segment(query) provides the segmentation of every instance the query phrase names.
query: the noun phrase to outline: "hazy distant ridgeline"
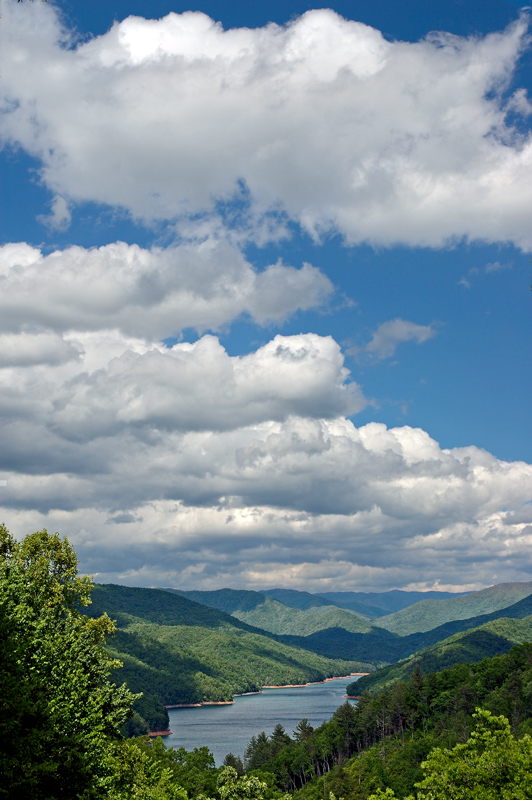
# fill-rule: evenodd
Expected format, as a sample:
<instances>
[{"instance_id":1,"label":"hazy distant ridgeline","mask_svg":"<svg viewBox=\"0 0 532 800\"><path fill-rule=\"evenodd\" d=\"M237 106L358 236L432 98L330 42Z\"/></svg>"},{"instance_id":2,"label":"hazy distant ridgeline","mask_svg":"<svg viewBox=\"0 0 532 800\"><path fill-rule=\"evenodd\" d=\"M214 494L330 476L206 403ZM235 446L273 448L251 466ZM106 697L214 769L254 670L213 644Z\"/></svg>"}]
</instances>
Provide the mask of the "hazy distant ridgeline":
<instances>
[{"instance_id":1,"label":"hazy distant ridgeline","mask_svg":"<svg viewBox=\"0 0 532 800\"><path fill-rule=\"evenodd\" d=\"M274 589L261 591L261 594L266 595L288 606L305 610L317 607L330 606L332 602L319 595L313 594L308 592L289 589L276 588Z\"/></svg>"},{"instance_id":2,"label":"hazy distant ridgeline","mask_svg":"<svg viewBox=\"0 0 532 800\"><path fill-rule=\"evenodd\" d=\"M145 719L152 730L167 727L168 720L164 705L232 700L234 694L259 690L263 685L301 683L372 669L370 665L359 662L328 658L278 641L276 636L252 627L219 610L202 605L177 594L158 589L147 589L108 585L95 585L92 596L93 601L86 611L91 616L99 616L105 611L117 621L118 631L109 648L124 664L115 674L116 682L126 681L133 692L143 692L143 697L136 705L136 710Z\"/></svg>"},{"instance_id":3,"label":"hazy distant ridgeline","mask_svg":"<svg viewBox=\"0 0 532 800\"><path fill-rule=\"evenodd\" d=\"M331 605L324 600L322 604L308 605L306 609L289 606L262 593L240 590L223 589L214 591L174 591L184 597L228 613L241 621L269 632L282 635L308 636L318 631L338 627L354 633L365 633L370 631L372 626L368 620L354 612Z\"/></svg>"},{"instance_id":4,"label":"hazy distant ridgeline","mask_svg":"<svg viewBox=\"0 0 532 800\"><path fill-rule=\"evenodd\" d=\"M427 631L451 621L467 619L478 615L491 613L508 607L520 600L532 594L532 581L524 583L508 583L496 585L480 591L471 593L464 596L443 600L426 599L396 613L379 618L377 625L401 636Z\"/></svg>"},{"instance_id":5,"label":"hazy distant ridgeline","mask_svg":"<svg viewBox=\"0 0 532 800\"><path fill-rule=\"evenodd\" d=\"M395 613L420 601L429 599L442 600L464 596L468 592L455 593L439 591L429 591L425 592L417 591L391 590L383 593L369 592L326 592L316 595L340 607L347 608L374 618Z\"/></svg>"}]
</instances>

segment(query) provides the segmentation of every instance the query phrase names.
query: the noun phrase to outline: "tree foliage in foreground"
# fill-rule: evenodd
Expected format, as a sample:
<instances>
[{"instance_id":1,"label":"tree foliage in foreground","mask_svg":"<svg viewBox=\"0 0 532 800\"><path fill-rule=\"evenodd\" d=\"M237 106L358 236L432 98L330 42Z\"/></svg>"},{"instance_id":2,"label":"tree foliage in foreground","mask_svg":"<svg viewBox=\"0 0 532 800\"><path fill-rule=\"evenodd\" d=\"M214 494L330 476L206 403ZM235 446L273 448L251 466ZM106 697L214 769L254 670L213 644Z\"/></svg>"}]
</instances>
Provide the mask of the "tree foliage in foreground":
<instances>
[{"instance_id":1,"label":"tree foliage in foreground","mask_svg":"<svg viewBox=\"0 0 532 800\"><path fill-rule=\"evenodd\" d=\"M4 526L0 528L0 796L37 800L53 798L82 798L96 796L104 776L109 742L121 739L119 730L130 714L131 703L135 698L125 685L118 687L109 681L111 670L119 665L106 654L102 645L115 626L106 615L91 620L78 610L90 602L91 580L77 575L77 556L67 541L43 531L32 534L19 543L12 537Z\"/></svg>"},{"instance_id":2,"label":"tree foliage in foreground","mask_svg":"<svg viewBox=\"0 0 532 800\"><path fill-rule=\"evenodd\" d=\"M479 709L473 716L478 722L467 743L456 745L453 749L435 748L421 765L425 778L416 784L418 800L488 800L528 800L532 795L532 738L528 734L518 741L512 734L508 720L504 716L496 717L486 710ZM369 800L392 800L397 795L388 787L385 791L379 789ZM415 800L412 795L406 800Z\"/></svg>"}]
</instances>

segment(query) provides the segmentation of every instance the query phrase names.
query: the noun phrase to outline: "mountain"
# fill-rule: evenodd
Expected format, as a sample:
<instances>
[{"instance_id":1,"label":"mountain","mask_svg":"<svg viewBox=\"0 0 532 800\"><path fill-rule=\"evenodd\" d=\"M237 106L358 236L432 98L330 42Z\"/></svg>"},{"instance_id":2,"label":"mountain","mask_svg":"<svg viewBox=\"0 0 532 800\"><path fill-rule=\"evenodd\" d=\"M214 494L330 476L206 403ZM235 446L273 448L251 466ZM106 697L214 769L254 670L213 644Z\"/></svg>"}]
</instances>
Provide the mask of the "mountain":
<instances>
[{"instance_id":1,"label":"mountain","mask_svg":"<svg viewBox=\"0 0 532 800\"><path fill-rule=\"evenodd\" d=\"M306 637L318 631L337 627L355 633L365 633L371 630L371 624L366 618L344 609L329 605L317 606L309 606L306 610L286 605L263 593L241 590L223 589L214 591L192 591L170 590L186 598L226 612L243 622L274 634Z\"/></svg>"},{"instance_id":2,"label":"mountain","mask_svg":"<svg viewBox=\"0 0 532 800\"><path fill-rule=\"evenodd\" d=\"M388 666L358 680L347 687L347 693L361 694L365 690L377 691L401 679L407 681L417 664L424 674L440 671L458 664L472 663L480 661L484 658L507 653L515 645L532 640L532 614L522 619L499 618L474 629L457 633L452 636L426 648L395 664Z\"/></svg>"},{"instance_id":3,"label":"mountain","mask_svg":"<svg viewBox=\"0 0 532 800\"><path fill-rule=\"evenodd\" d=\"M317 596L329 601L338 606L350 609L374 618L394 613L410 606L422 600L431 599L439 600L459 597L469 593L455 593L436 591L429 591L425 592L415 591L392 590L383 593L347 592L329 592L321 593Z\"/></svg>"},{"instance_id":4,"label":"mountain","mask_svg":"<svg viewBox=\"0 0 532 800\"><path fill-rule=\"evenodd\" d=\"M441 600L427 599L392 614L379 618L377 625L403 637L411 634L427 632L448 622L465 619L502 610L514 604L532 593L532 581L525 583L510 583L500 584L456 598Z\"/></svg>"},{"instance_id":5,"label":"mountain","mask_svg":"<svg viewBox=\"0 0 532 800\"><path fill-rule=\"evenodd\" d=\"M330 601L319 595L313 594L307 592L289 589L276 588L262 591L262 594L267 595L273 599L291 607L306 610L315 607L337 605L336 603Z\"/></svg>"},{"instance_id":6,"label":"mountain","mask_svg":"<svg viewBox=\"0 0 532 800\"><path fill-rule=\"evenodd\" d=\"M429 631L417 633L402 637L385 629L374 626L368 633L362 634L352 633L340 628L333 628L317 632L308 637L288 636L280 637L285 643L301 647L325 656L368 661L378 666L383 666L408 657L420 650L450 637L457 633L479 627L489 622L503 617L508 618L522 619L532 614L532 594L510 606L501 610L463 620L454 620Z\"/></svg>"},{"instance_id":7,"label":"mountain","mask_svg":"<svg viewBox=\"0 0 532 800\"><path fill-rule=\"evenodd\" d=\"M234 694L259 690L264 685L299 684L371 669L371 665L345 660L331 659L279 642L275 636L254 628L223 612L197 603L179 595L158 589L145 589L111 585L95 585L92 595L92 603L85 612L92 616L99 616L104 612L117 621L117 633L109 643L110 653L124 664L114 675L115 683L126 681L132 691L144 693L134 707L153 730L160 730L168 726L168 717L164 705L190 703L231 701Z\"/></svg>"}]
</instances>

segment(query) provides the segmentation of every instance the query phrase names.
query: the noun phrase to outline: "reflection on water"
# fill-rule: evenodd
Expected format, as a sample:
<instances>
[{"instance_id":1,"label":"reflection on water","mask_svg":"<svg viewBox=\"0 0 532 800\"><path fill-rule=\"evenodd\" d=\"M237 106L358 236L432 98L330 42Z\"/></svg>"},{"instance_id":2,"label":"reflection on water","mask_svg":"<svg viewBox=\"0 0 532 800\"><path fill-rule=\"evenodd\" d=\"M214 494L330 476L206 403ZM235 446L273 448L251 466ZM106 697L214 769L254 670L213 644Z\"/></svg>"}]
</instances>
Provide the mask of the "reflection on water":
<instances>
[{"instance_id":1,"label":"reflection on water","mask_svg":"<svg viewBox=\"0 0 532 800\"><path fill-rule=\"evenodd\" d=\"M251 737L264 730L269 736L277 723L281 723L290 736L300 720L306 717L314 728L329 719L331 715L345 700L346 686L357 678L349 677L295 688L265 689L259 694L237 697L233 705L169 709L170 729L174 732L164 740L167 745L177 748L182 746L189 750L206 745L214 755L217 765L221 764L227 752L242 756Z\"/></svg>"}]
</instances>

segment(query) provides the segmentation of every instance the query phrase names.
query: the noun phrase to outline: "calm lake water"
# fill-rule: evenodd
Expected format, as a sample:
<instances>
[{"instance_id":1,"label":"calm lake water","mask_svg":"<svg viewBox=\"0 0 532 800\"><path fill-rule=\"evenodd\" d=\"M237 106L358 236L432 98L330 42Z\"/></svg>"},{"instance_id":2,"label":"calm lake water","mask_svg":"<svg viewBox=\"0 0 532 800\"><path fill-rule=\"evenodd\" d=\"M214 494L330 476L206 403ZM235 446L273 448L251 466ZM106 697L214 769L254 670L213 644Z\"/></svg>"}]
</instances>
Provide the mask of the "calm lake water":
<instances>
[{"instance_id":1,"label":"calm lake water","mask_svg":"<svg viewBox=\"0 0 532 800\"><path fill-rule=\"evenodd\" d=\"M346 686L357 678L353 676L295 688L265 689L259 694L236 697L234 705L168 709L172 735L164 738L165 744L176 748L181 747L191 750L196 747L207 746L214 755L217 765L222 764L225 755L230 752L242 756L250 738L264 730L269 736L277 723L281 723L290 736L300 720L306 717L314 728L329 719L332 714L345 700Z\"/></svg>"}]
</instances>

